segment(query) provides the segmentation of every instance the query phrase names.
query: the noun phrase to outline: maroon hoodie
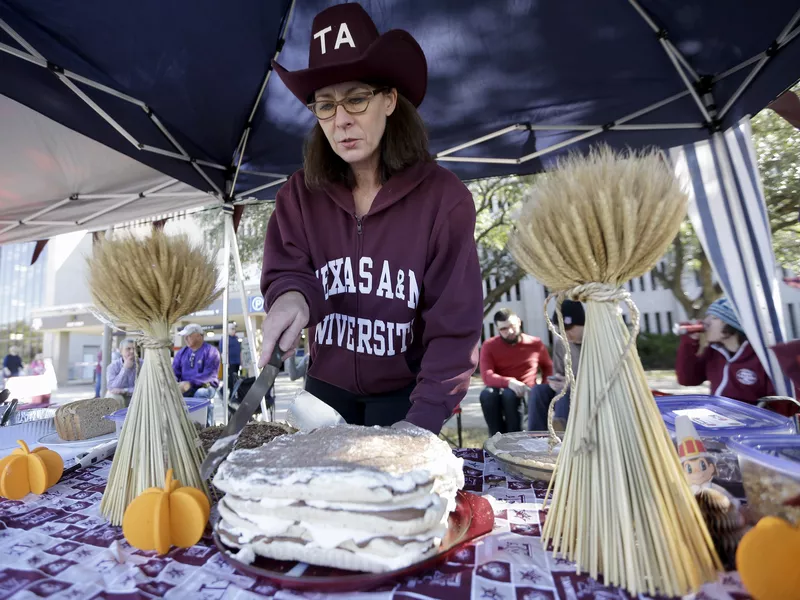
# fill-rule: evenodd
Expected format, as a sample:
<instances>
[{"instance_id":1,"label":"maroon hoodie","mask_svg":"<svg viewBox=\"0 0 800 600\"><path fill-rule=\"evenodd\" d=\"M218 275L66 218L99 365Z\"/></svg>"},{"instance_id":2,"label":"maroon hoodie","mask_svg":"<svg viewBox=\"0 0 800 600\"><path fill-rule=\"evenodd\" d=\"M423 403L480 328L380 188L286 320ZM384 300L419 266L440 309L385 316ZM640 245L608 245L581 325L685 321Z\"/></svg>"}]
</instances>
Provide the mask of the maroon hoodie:
<instances>
[{"instance_id":1,"label":"maroon hoodie","mask_svg":"<svg viewBox=\"0 0 800 600\"><path fill-rule=\"evenodd\" d=\"M390 178L379 191L368 214L357 220L352 192L343 185L331 184L323 191L308 191L302 170L294 174L277 194L276 207L267 228L261 284L267 307L288 290L302 292L310 308L311 367L308 375L356 394L369 395L396 391L416 382L407 421L437 433L466 393L477 362L477 348L483 320L482 283L474 236L476 214L471 194L455 175L434 163L420 163Z\"/></svg>"},{"instance_id":2,"label":"maroon hoodie","mask_svg":"<svg viewBox=\"0 0 800 600\"><path fill-rule=\"evenodd\" d=\"M698 355L700 343L686 335L681 337L676 360L676 372L679 385L694 386L710 381L711 395L728 397L755 405L760 398L776 394L772 383L751 345L746 340L733 356L722 345L714 344L707 347ZM792 403L780 401L767 404L767 408L783 415L790 416L797 411Z\"/></svg>"}]
</instances>

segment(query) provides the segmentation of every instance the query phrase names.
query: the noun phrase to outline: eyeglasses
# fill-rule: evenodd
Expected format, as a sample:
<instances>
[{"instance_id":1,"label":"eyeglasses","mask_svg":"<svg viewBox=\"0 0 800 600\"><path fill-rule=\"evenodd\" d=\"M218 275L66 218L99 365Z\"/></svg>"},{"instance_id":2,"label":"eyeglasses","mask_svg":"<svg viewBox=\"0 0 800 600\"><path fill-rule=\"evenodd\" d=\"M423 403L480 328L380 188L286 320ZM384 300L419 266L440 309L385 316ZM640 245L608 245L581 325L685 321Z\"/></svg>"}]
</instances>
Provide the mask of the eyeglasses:
<instances>
[{"instance_id":1,"label":"eyeglasses","mask_svg":"<svg viewBox=\"0 0 800 600\"><path fill-rule=\"evenodd\" d=\"M347 96L343 99L338 101L334 100L323 100L310 103L306 105L318 119L322 121L331 119L335 116L338 106L342 105L346 112L350 114L359 114L365 112L374 96L390 89L383 87L371 91L360 92Z\"/></svg>"}]
</instances>

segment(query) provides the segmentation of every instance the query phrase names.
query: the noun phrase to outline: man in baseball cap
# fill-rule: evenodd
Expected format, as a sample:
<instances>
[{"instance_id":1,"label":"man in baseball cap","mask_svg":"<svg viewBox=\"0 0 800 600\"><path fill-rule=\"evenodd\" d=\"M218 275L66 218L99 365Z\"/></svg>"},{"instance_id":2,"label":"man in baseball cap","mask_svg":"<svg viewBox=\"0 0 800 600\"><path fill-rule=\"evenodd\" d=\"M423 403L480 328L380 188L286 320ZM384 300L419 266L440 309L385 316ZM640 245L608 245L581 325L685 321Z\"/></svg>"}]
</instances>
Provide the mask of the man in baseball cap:
<instances>
[{"instance_id":1,"label":"man in baseball cap","mask_svg":"<svg viewBox=\"0 0 800 600\"><path fill-rule=\"evenodd\" d=\"M184 337L186 345L176 353L173 362L173 370L184 397L204 398L213 399L219 385L218 373L220 362L220 354L215 347L205 342L205 332L199 324L192 323L185 326L178 334ZM209 411L209 415L213 415L213 408Z\"/></svg>"}]
</instances>

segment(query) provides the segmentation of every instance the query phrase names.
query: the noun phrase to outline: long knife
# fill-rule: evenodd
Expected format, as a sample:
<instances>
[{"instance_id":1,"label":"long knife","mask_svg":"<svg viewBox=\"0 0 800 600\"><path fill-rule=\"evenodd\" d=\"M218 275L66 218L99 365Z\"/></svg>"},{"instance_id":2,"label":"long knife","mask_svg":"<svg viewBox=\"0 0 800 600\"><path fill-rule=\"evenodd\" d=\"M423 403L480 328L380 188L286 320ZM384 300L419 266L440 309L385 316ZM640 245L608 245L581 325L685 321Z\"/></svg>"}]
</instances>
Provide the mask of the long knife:
<instances>
[{"instance_id":1,"label":"long knife","mask_svg":"<svg viewBox=\"0 0 800 600\"><path fill-rule=\"evenodd\" d=\"M276 343L272 356L223 430L218 440L213 444L201 466L200 473L203 480L208 479L232 450L241 432L259 406L261 401L273 385L283 362L282 357L283 353Z\"/></svg>"}]
</instances>

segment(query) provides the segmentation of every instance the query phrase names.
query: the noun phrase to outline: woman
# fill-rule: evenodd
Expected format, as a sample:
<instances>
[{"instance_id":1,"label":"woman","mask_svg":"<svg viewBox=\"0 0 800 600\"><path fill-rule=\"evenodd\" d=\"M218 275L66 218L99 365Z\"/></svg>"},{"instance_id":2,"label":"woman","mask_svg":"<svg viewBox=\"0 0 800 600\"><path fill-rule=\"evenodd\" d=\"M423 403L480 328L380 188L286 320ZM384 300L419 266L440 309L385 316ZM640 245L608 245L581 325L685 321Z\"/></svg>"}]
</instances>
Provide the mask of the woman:
<instances>
[{"instance_id":1,"label":"woman","mask_svg":"<svg viewBox=\"0 0 800 600\"><path fill-rule=\"evenodd\" d=\"M303 328L309 325L312 344L306 389L336 409L349 423L381 426L410 423L437 433L465 395L477 362L477 346L482 325L482 283L474 238L475 210L470 193L455 175L435 164L428 153L426 131L416 109L424 97L427 81L426 58L416 41L406 31L394 30L381 35L361 5L350 3L331 7L314 17L308 70L290 72L274 62L274 68L288 88L318 118L304 149L304 170L294 174L278 193L276 207L267 229L261 285L267 307L261 363L265 364L276 343L285 351L293 351Z\"/></svg>"},{"instance_id":2,"label":"woman","mask_svg":"<svg viewBox=\"0 0 800 600\"><path fill-rule=\"evenodd\" d=\"M45 374L47 369L42 353L37 353L28 368L29 374L33 376L40 376ZM49 404L51 396L49 393L44 395L34 396L30 399L32 404L36 404L45 405Z\"/></svg>"},{"instance_id":3,"label":"woman","mask_svg":"<svg viewBox=\"0 0 800 600\"><path fill-rule=\"evenodd\" d=\"M714 302L709 308L703 322L708 346L700 353L699 333L681 336L677 357L676 372L679 384L689 386L699 385L709 379L711 386L711 393L716 396L722 396L754 404L761 398L775 394L773 385L743 331L733 307L725 297ZM788 402L768 403L767 408L786 415L794 414L794 405Z\"/></svg>"}]
</instances>

